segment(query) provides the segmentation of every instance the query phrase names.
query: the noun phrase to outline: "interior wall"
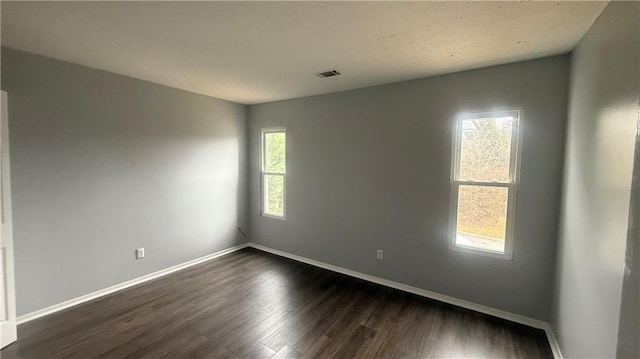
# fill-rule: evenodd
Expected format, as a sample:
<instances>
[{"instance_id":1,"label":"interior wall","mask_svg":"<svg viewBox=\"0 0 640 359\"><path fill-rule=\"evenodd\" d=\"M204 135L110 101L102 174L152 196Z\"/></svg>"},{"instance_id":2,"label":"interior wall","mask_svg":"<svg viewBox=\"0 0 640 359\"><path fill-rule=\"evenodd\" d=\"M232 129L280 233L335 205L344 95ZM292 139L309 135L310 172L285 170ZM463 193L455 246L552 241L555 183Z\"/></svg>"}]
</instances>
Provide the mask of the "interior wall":
<instances>
[{"instance_id":1,"label":"interior wall","mask_svg":"<svg viewBox=\"0 0 640 359\"><path fill-rule=\"evenodd\" d=\"M568 55L548 58L357 90L251 106L249 112L250 213L251 241L267 246L324 262L542 320L549 318L554 267L565 133L569 64ZM451 203L450 172L453 128L456 115L461 112L513 105L524 105L521 179L517 195L515 246L512 261L454 251L449 248L449 214ZM260 216L260 128L287 126L287 217L285 221ZM384 261L376 260L376 249L384 249Z\"/></svg>"},{"instance_id":2,"label":"interior wall","mask_svg":"<svg viewBox=\"0 0 640 359\"><path fill-rule=\"evenodd\" d=\"M628 227L630 196L638 113L640 47L640 2L611 2L582 40L572 54L566 160L557 271L557 286L554 298L553 325L564 357L588 357L611 358L616 356ZM637 331L634 341L639 340Z\"/></svg>"},{"instance_id":3,"label":"interior wall","mask_svg":"<svg viewBox=\"0 0 640 359\"><path fill-rule=\"evenodd\" d=\"M14 50L2 48L2 89L8 92L10 129L17 307L18 316L220 250L245 242L237 228L246 226L246 147L246 106ZM140 247L146 248L146 258L135 261L134 250Z\"/></svg>"}]
</instances>

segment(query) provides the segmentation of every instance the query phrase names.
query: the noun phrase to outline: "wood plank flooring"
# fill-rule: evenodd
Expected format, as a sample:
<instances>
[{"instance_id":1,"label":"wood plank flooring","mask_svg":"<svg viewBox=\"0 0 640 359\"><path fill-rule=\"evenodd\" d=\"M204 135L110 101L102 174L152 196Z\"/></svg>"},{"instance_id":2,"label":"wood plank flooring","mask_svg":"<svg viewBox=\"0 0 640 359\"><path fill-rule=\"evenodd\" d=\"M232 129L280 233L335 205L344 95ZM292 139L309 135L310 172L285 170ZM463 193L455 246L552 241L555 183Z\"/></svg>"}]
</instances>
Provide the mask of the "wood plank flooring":
<instances>
[{"instance_id":1,"label":"wood plank flooring","mask_svg":"<svg viewBox=\"0 0 640 359\"><path fill-rule=\"evenodd\" d=\"M97 358L349 358L552 358L552 353L543 331L377 285L279 257L253 249L248 248L153 281L18 326L19 340L1 351L2 359Z\"/></svg>"}]
</instances>

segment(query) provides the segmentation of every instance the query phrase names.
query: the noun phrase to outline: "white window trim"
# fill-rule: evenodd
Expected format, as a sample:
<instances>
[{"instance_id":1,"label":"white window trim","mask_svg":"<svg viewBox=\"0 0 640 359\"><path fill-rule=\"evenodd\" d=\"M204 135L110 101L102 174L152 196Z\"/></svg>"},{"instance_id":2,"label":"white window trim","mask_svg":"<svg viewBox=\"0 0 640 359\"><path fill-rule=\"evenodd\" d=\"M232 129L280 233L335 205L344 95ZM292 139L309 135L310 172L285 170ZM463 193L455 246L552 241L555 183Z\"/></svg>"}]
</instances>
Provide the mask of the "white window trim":
<instances>
[{"instance_id":1,"label":"white window trim","mask_svg":"<svg viewBox=\"0 0 640 359\"><path fill-rule=\"evenodd\" d=\"M287 188L286 173L287 172L286 165L286 151L287 147L286 140L286 127L270 127L261 129L260 140L261 145L260 150L260 180L261 196L260 194L261 201L260 203L261 207L260 212L262 217L275 218L273 219L285 220L287 207L286 203L287 193L286 186ZM284 131L285 135L285 170L283 173L279 172L268 172L264 170L265 166L265 158L266 152L265 135L269 133L279 133ZM265 182L265 175L277 175L283 177L283 215L281 216L265 212L266 197Z\"/></svg>"},{"instance_id":2,"label":"white window trim","mask_svg":"<svg viewBox=\"0 0 640 359\"><path fill-rule=\"evenodd\" d=\"M452 194L450 220L450 238L449 242L451 250L482 255L512 261L515 241L516 199L520 176L520 171L522 140L522 121L524 117L524 106L515 106L485 110L465 112L456 116L453 136L451 176L451 186ZM513 125L510 157L509 178L507 182L492 182L461 180L457 178L460 168L460 162L462 139L461 125L463 120L485 116L497 117L501 114L513 114L517 114L517 119ZM458 192L461 185L472 185L502 187L508 188L508 194L507 215L505 237L505 249L504 253L478 248L456 245L457 228Z\"/></svg>"}]
</instances>

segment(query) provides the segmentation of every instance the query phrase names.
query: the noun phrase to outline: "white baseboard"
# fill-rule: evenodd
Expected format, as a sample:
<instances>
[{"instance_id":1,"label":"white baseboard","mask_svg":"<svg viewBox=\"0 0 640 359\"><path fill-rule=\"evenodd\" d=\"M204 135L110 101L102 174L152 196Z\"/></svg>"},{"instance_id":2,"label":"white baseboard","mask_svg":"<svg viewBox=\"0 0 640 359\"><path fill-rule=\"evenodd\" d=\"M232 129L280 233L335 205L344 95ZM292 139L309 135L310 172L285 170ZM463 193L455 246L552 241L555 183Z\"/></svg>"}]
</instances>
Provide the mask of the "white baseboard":
<instances>
[{"instance_id":1,"label":"white baseboard","mask_svg":"<svg viewBox=\"0 0 640 359\"><path fill-rule=\"evenodd\" d=\"M549 323L546 323L545 330L545 332L554 356L554 358L559 359L563 359L562 352L561 354L560 346L554 333L552 327Z\"/></svg>"},{"instance_id":2,"label":"white baseboard","mask_svg":"<svg viewBox=\"0 0 640 359\"><path fill-rule=\"evenodd\" d=\"M555 358L562 359L559 347L550 325L547 322L501 310L453 297L411 286L397 282L381 278L322 262L275 249L254 243L249 243L247 246L297 261L374 283L443 302L507 320L544 330Z\"/></svg>"},{"instance_id":3,"label":"white baseboard","mask_svg":"<svg viewBox=\"0 0 640 359\"><path fill-rule=\"evenodd\" d=\"M247 243L229 248L207 255L167 268L118 284L75 298L20 316L16 319L17 325L22 324L82 303L113 293L129 287L137 285L169 274L210 260L239 250L248 247Z\"/></svg>"}]
</instances>

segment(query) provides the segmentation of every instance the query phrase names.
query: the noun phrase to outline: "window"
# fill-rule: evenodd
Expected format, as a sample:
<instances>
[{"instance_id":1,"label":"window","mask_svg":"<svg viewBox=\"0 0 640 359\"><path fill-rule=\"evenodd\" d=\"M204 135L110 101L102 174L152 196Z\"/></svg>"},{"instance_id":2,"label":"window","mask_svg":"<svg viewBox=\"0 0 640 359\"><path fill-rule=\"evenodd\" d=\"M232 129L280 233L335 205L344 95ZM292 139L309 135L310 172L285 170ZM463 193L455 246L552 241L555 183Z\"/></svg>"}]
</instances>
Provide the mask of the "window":
<instances>
[{"instance_id":1,"label":"window","mask_svg":"<svg viewBox=\"0 0 640 359\"><path fill-rule=\"evenodd\" d=\"M262 215L272 217L283 219L285 218L286 208L286 133L284 128L277 128L273 129L263 129L261 133L261 147L262 151L261 175L262 197Z\"/></svg>"},{"instance_id":2,"label":"window","mask_svg":"<svg viewBox=\"0 0 640 359\"><path fill-rule=\"evenodd\" d=\"M474 252L502 258L511 259L513 244L515 199L519 161L519 123L521 116L521 109L508 110L482 113L464 114L457 117L454 139L454 159L452 165L452 248L460 250Z\"/></svg>"}]
</instances>

